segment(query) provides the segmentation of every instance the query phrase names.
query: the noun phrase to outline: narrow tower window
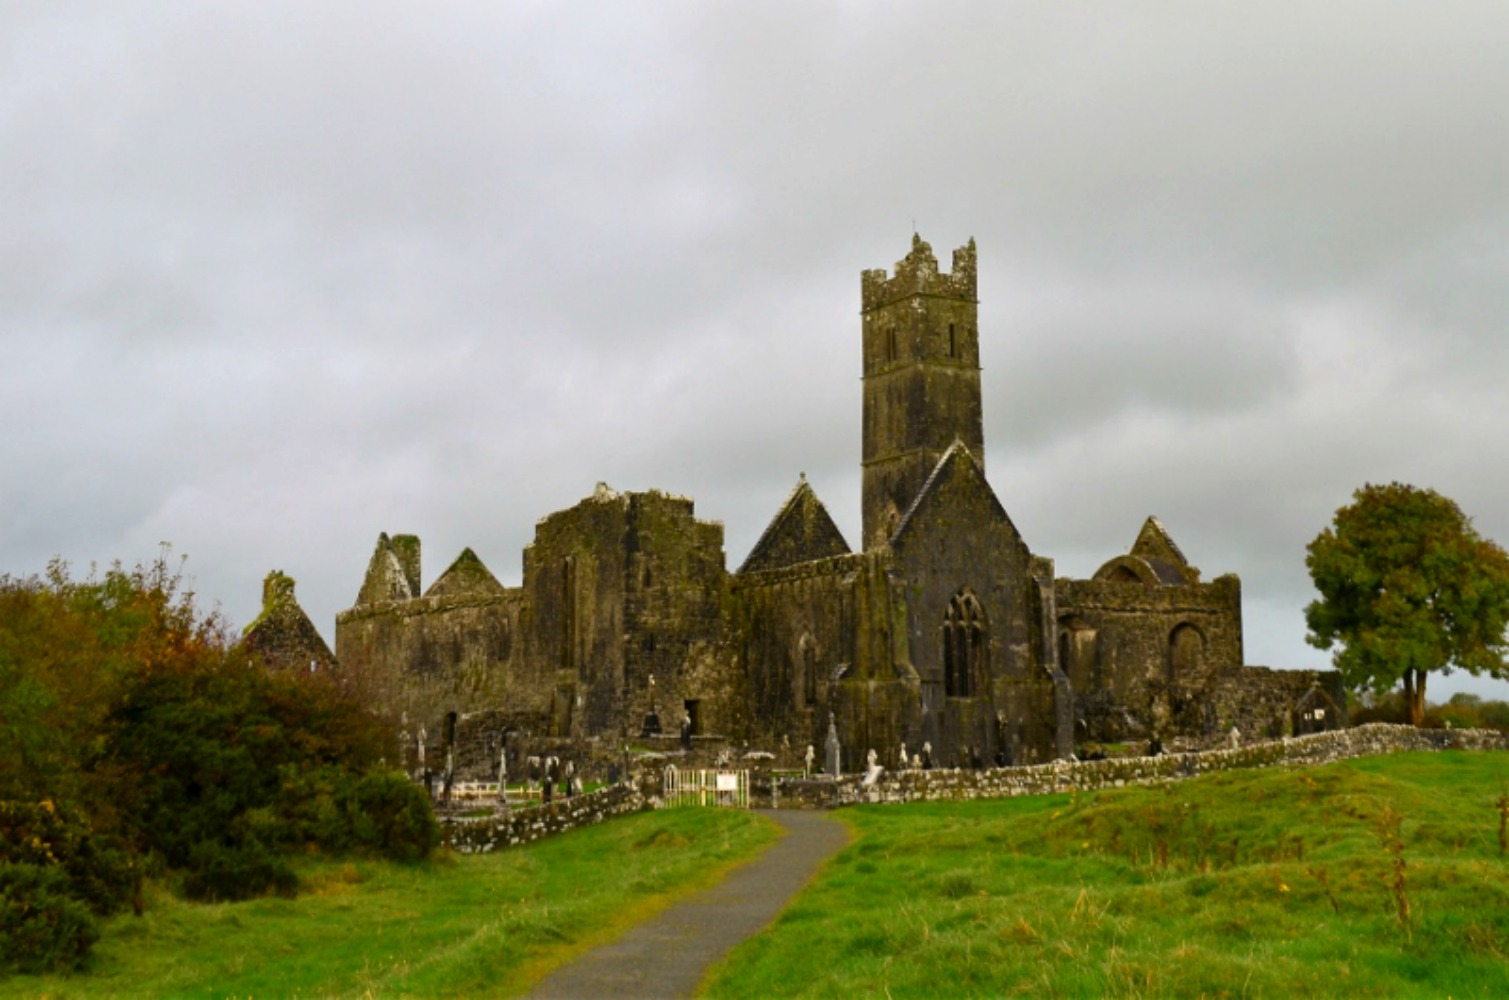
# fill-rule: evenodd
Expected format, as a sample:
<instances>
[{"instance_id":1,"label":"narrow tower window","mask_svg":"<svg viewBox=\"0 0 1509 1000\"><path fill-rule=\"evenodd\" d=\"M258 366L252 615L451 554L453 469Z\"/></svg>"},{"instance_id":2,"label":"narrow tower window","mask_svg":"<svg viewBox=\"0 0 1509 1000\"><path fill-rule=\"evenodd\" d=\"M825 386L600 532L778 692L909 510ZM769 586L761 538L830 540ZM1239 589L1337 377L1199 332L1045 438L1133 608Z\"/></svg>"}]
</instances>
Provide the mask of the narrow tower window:
<instances>
[{"instance_id":1,"label":"narrow tower window","mask_svg":"<svg viewBox=\"0 0 1509 1000\"><path fill-rule=\"evenodd\" d=\"M957 357L956 343L955 324L949 323L949 358Z\"/></svg>"}]
</instances>

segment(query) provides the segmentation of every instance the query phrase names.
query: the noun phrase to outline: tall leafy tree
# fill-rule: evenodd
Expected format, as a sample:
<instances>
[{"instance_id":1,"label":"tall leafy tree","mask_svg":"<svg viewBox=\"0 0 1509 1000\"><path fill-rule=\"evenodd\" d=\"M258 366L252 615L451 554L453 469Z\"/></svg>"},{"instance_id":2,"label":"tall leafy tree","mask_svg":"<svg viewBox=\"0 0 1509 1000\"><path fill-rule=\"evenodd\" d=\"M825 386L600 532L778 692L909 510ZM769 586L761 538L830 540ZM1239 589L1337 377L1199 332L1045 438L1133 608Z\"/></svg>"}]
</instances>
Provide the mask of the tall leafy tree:
<instances>
[{"instance_id":1,"label":"tall leafy tree","mask_svg":"<svg viewBox=\"0 0 1509 1000\"><path fill-rule=\"evenodd\" d=\"M1401 682L1413 725L1423 723L1427 674L1460 668L1474 674L1509 679L1505 633L1509 618L1509 555L1494 542L1480 537L1456 503L1432 490L1396 483L1385 486L1366 485L1354 493L1352 503L1338 510L1333 523L1309 544L1306 562L1320 597L1306 607L1307 642L1323 650L1338 647L1332 657L1347 686L1385 692Z\"/></svg>"}]
</instances>

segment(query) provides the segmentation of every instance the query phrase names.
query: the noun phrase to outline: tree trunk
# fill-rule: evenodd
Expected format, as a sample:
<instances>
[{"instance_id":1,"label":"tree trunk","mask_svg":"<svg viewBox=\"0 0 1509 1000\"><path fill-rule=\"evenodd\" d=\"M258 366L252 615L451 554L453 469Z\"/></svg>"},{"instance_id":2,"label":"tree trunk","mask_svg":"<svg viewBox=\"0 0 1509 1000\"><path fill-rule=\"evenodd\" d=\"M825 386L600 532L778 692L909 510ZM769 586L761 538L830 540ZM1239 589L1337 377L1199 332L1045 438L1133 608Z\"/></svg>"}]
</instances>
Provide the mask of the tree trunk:
<instances>
[{"instance_id":1,"label":"tree trunk","mask_svg":"<svg viewBox=\"0 0 1509 1000\"><path fill-rule=\"evenodd\" d=\"M1403 675L1402 681L1405 711L1407 720L1413 724L1414 702L1414 673L1412 669L1407 668Z\"/></svg>"},{"instance_id":2,"label":"tree trunk","mask_svg":"<svg viewBox=\"0 0 1509 1000\"><path fill-rule=\"evenodd\" d=\"M1410 724L1416 727L1422 726L1424 721L1425 705L1426 673L1422 670L1411 668L1406 671L1405 678L1405 686L1410 718Z\"/></svg>"}]
</instances>

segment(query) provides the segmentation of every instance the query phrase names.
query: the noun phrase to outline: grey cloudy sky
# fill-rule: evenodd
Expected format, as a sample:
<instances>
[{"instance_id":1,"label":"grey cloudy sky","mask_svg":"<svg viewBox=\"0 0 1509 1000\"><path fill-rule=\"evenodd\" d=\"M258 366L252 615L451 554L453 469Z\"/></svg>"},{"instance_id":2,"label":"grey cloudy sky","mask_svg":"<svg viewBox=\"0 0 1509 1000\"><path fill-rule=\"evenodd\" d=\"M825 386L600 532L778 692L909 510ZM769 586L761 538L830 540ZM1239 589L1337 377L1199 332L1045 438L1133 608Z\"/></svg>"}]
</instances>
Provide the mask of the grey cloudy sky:
<instances>
[{"instance_id":1,"label":"grey cloudy sky","mask_svg":"<svg viewBox=\"0 0 1509 1000\"><path fill-rule=\"evenodd\" d=\"M725 521L729 565L736 567L803 470L854 544L859 540L859 270L894 265L917 228L939 254L978 239L988 471L1033 551L1056 558L1060 575L1085 575L1131 544L1144 517L1156 513L1205 574L1243 576L1249 662L1298 667L1329 663L1304 643L1305 546L1361 483L1402 480L1454 497L1486 536L1509 544L1509 7L1502 3L851 3L817 4L82 3L0 0L0 571L25 575L59 554L75 563L149 560L169 540L203 595L242 625L256 614L263 574L283 568L324 634L354 597L379 530L423 537L426 585L468 544L509 584L538 518L589 495L596 481L693 495L700 516ZM1474 682L1464 689L1509 698L1509 684Z\"/></svg>"}]
</instances>

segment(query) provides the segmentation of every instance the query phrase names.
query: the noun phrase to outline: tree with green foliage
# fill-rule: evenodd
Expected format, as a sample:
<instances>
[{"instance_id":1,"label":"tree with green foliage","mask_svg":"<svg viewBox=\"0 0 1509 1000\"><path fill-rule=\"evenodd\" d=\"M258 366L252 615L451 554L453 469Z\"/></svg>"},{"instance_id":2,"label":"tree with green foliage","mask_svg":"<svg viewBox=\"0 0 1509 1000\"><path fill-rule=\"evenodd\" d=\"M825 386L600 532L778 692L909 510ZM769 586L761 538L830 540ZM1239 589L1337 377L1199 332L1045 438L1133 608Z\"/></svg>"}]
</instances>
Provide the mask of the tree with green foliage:
<instances>
[{"instance_id":1,"label":"tree with green foliage","mask_svg":"<svg viewBox=\"0 0 1509 1000\"><path fill-rule=\"evenodd\" d=\"M1366 485L1354 493L1352 503L1338 510L1333 523L1308 545L1306 563L1320 597L1306 607L1307 642L1321 649L1339 647L1332 658L1348 687L1383 693L1401 681L1412 725L1424 722L1427 674L1460 668L1474 674L1507 679L1505 630L1509 622L1509 555L1495 543L1480 536L1456 503L1432 490L1394 483L1386 486Z\"/></svg>"}]
</instances>

